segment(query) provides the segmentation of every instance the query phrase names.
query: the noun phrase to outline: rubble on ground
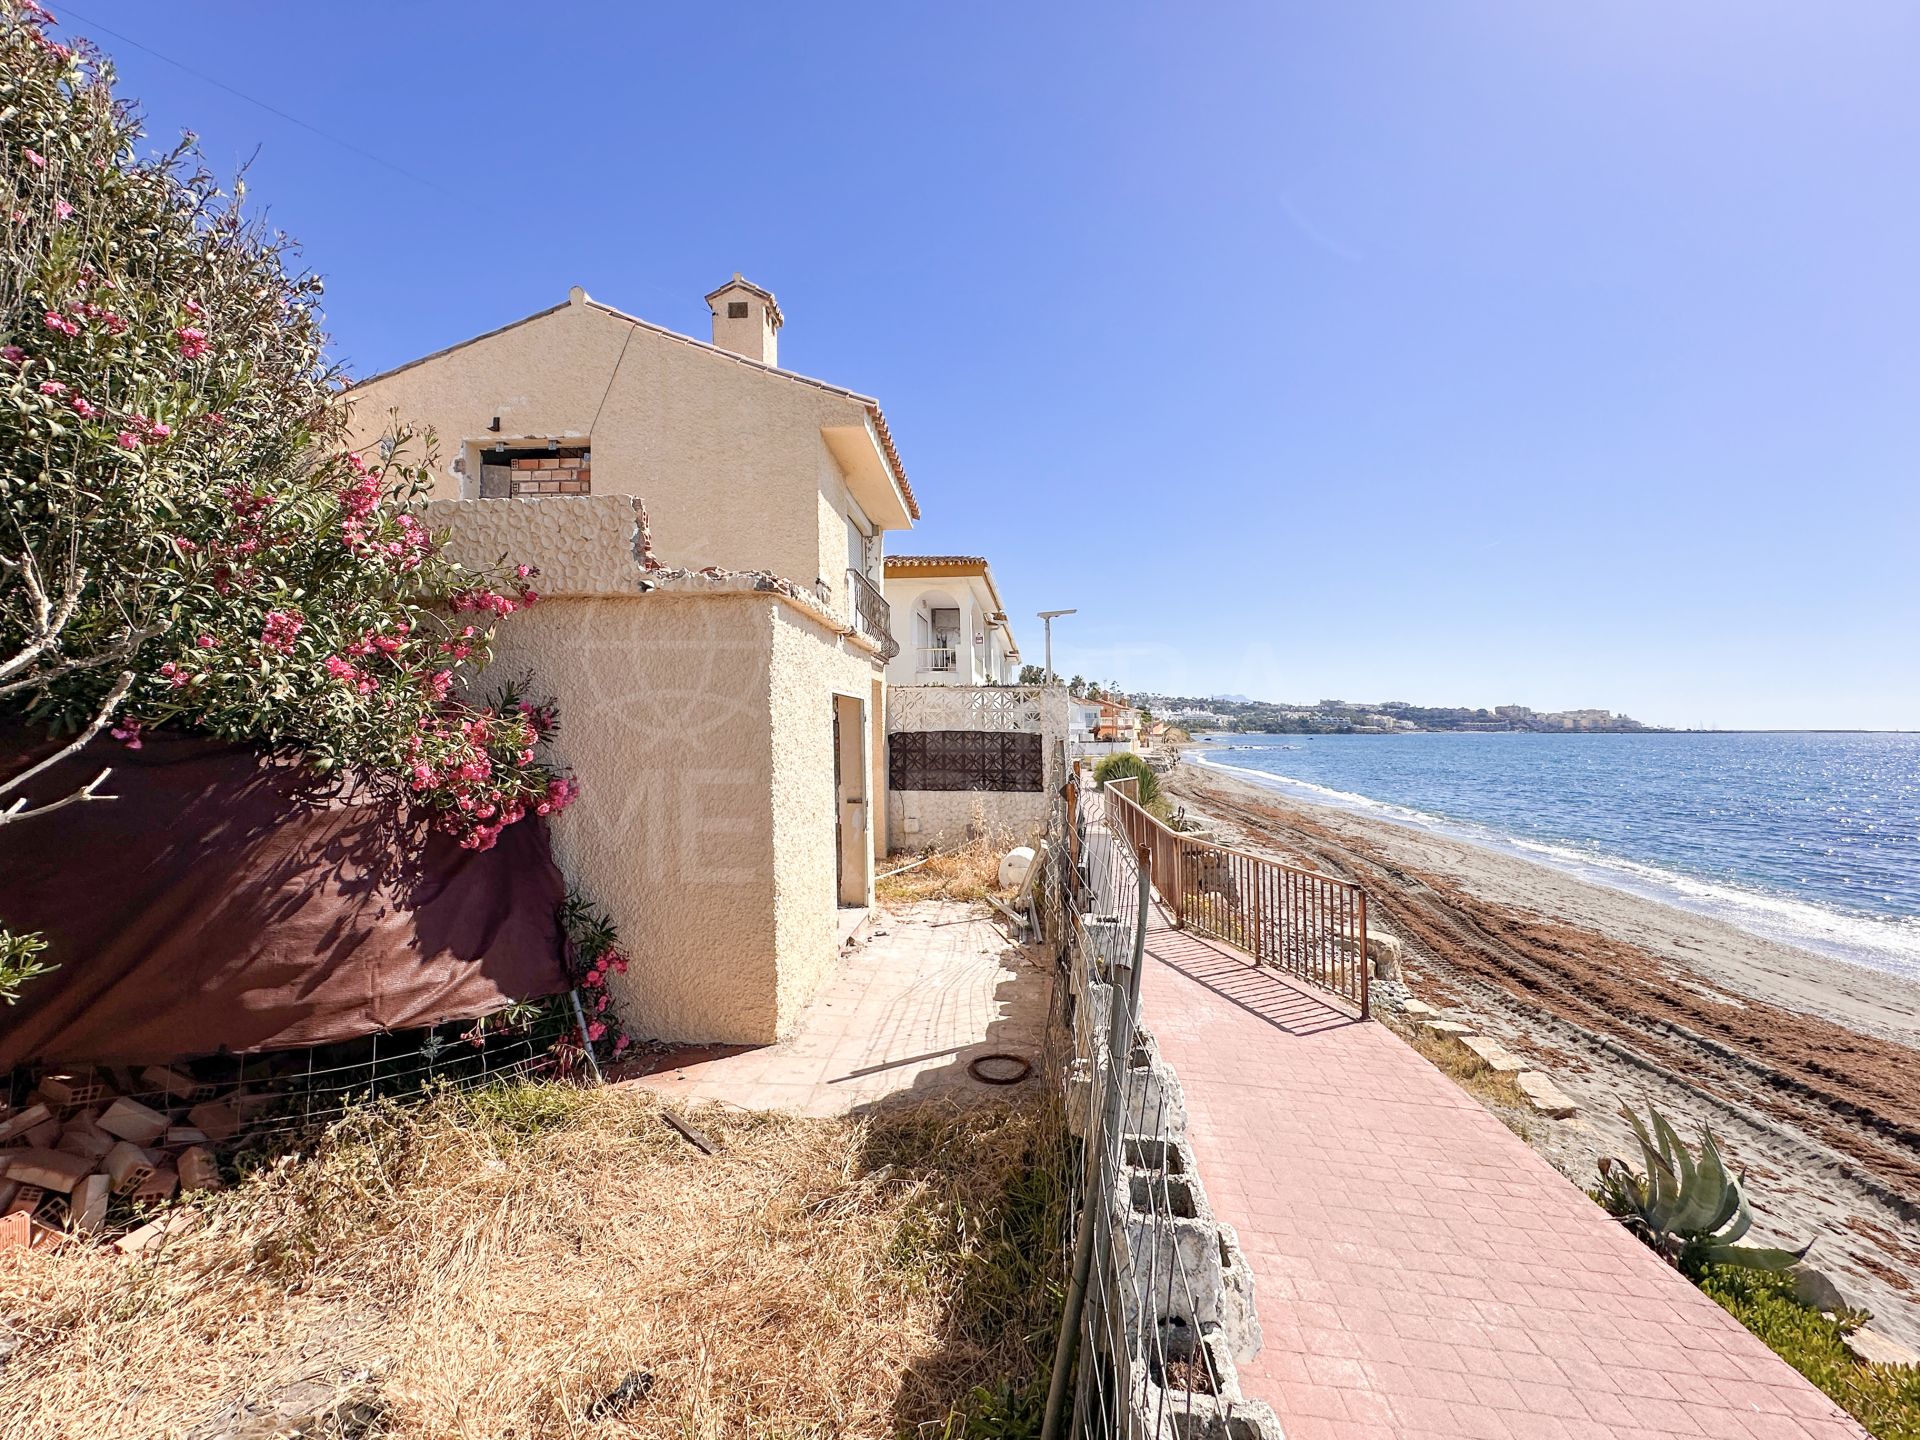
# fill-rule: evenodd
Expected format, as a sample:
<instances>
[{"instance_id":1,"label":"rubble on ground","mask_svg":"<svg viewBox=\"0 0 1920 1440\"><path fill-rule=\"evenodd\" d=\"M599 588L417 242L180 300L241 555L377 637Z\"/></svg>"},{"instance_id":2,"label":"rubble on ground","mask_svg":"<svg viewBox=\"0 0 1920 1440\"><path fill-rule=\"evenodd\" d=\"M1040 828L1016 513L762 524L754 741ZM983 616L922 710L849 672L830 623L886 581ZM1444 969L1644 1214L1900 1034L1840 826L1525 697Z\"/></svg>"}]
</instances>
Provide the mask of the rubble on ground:
<instances>
[{"instance_id":1,"label":"rubble on ground","mask_svg":"<svg viewBox=\"0 0 1920 1440\"><path fill-rule=\"evenodd\" d=\"M271 1097L204 1082L182 1069L159 1065L143 1067L75 1067L41 1073L22 1102L0 1107L0 1247L52 1248L69 1240L104 1238L109 1230L109 1208L117 1198L134 1211L159 1206L183 1194L218 1189L223 1183L214 1148L239 1136L250 1118L272 1103ZM137 1253L178 1227L178 1221L160 1220L136 1228L115 1241L123 1253Z\"/></svg>"}]
</instances>

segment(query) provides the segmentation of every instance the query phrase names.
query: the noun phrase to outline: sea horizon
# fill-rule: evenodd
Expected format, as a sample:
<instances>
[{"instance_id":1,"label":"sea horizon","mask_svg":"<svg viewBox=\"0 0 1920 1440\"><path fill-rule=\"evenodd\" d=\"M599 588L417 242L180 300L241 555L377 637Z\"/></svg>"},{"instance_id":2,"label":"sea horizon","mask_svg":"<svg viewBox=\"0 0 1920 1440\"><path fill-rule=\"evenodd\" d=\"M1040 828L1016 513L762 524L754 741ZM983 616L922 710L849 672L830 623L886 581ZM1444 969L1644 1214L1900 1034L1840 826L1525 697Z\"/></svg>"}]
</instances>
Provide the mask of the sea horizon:
<instances>
[{"instance_id":1,"label":"sea horizon","mask_svg":"<svg viewBox=\"0 0 1920 1440\"><path fill-rule=\"evenodd\" d=\"M1393 735L1270 735L1205 732L1184 757L1306 801L1453 838L1560 871L1595 884L1720 920L1756 937L1902 978L1920 980L1920 741L1911 731L1667 731L1570 733L1422 732ZM1717 751L1689 756L1660 752L1661 741L1694 745L1718 740ZM1536 739L1566 747L1552 765L1539 765Z\"/></svg>"}]
</instances>

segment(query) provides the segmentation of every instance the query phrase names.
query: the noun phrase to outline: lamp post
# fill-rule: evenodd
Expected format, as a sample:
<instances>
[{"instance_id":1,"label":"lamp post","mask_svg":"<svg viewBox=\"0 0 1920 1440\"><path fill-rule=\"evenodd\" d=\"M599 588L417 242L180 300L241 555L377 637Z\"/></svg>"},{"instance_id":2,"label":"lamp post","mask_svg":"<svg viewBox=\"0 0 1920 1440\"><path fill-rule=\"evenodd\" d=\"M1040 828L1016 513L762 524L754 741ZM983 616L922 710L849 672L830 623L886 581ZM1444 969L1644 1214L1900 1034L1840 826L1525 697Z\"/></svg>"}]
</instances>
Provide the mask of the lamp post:
<instances>
[{"instance_id":1,"label":"lamp post","mask_svg":"<svg viewBox=\"0 0 1920 1440\"><path fill-rule=\"evenodd\" d=\"M1045 683L1049 689L1055 682L1051 652L1051 623L1052 619L1077 613L1077 609L1063 609L1045 612L1038 612L1038 618L1043 620L1045 639Z\"/></svg>"}]
</instances>

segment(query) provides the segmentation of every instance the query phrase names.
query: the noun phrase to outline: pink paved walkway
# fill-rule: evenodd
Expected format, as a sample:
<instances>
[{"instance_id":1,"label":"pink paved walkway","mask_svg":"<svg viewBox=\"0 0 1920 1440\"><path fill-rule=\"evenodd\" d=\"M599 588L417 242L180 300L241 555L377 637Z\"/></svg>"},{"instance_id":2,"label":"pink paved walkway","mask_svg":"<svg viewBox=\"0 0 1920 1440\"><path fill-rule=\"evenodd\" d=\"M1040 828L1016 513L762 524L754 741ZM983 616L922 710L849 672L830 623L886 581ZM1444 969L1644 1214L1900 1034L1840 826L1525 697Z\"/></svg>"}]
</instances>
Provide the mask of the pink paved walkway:
<instances>
[{"instance_id":1,"label":"pink paved walkway","mask_svg":"<svg viewBox=\"0 0 1920 1440\"><path fill-rule=\"evenodd\" d=\"M1246 1393L1274 1405L1291 1440L1441 1437L1751 1437L1755 1440L1853 1440L1866 1432L1698 1290L1660 1262L1474 1100L1383 1027L1354 1021L1325 1001L1207 940L1167 929L1157 916L1144 981L1145 1019L1183 1082L1201 1175L1215 1212L1236 1226L1253 1268L1265 1349L1240 1371Z\"/></svg>"}]
</instances>

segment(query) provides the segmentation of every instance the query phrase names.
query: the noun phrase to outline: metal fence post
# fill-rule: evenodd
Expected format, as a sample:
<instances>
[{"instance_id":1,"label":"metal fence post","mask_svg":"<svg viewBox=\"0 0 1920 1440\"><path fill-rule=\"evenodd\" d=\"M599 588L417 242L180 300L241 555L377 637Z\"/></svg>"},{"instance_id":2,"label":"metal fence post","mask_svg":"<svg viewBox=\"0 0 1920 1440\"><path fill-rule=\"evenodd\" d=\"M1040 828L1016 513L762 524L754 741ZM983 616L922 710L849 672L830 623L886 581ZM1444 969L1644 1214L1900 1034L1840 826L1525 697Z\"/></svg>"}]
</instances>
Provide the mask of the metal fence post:
<instances>
[{"instance_id":1,"label":"metal fence post","mask_svg":"<svg viewBox=\"0 0 1920 1440\"><path fill-rule=\"evenodd\" d=\"M1163 899L1170 899L1173 907L1175 929L1184 929L1186 924L1185 885L1185 841L1179 835L1171 835L1171 845L1173 894L1169 897L1163 893Z\"/></svg>"},{"instance_id":2,"label":"metal fence post","mask_svg":"<svg viewBox=\"0 0 1920 1440\"><path fill-rule=\"evenodd\" d=\"M1372 966L1368 948L1366 897L1364 889L1357 889L1355 893L1357 903L1359 956L1361 969L1360 1008L1362 1021L1370 1018L1370 983Z\"/></svg>"}]
</instances>

